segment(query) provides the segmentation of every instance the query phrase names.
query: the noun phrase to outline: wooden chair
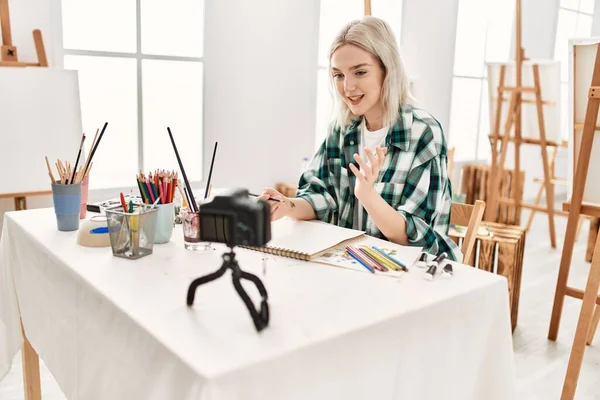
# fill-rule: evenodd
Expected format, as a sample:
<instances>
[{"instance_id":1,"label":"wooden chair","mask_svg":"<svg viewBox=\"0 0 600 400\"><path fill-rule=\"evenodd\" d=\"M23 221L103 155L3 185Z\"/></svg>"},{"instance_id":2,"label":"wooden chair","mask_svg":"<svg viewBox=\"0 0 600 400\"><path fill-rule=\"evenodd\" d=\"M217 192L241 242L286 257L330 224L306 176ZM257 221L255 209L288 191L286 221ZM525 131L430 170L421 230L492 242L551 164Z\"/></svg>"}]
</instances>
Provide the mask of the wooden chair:
<instances>
[{"instance_id":1,"label":"wooden chair","mask_svg":"<svg viewBox=\"0 0 600 400\"><path fill-rule=\"evenodd\" d=\"M474 247L480 223L481 223L485 209L485 202L480 200L476 200L474 205L459 203L453 203L451 207L450 224L468 227L467 228L461 250L463 254L463 260L469 260Z\"/></svg>"}]
</instances>

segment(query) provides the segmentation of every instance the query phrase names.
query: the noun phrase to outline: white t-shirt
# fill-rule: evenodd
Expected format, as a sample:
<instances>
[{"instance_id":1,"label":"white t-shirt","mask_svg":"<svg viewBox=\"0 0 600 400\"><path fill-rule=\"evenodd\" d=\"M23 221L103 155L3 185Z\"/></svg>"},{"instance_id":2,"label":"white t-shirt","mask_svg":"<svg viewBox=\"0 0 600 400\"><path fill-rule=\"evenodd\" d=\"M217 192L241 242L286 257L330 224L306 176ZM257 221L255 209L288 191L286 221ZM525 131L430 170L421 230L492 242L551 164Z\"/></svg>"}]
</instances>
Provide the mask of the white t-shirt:
<instances>
[{"instance_id":1,"label":"white t-shirt","mask_svg":"<svg viewBox=\"0 0 600 400\"><path fill-rule=\"evenodd\" d=\"M375 131L369 131L366 126L364 117L360 128L361 138L359 148L359 155L363 161L368 162L368 158L364 150L365 148L369 148L375 154L375 147L383 147L384 145L385 139L390 128L391 127L387 126ZM353 228L358 230L362 230L362 223L363 207L357 199L355 210Z\"/></svg>"}]
</instances>

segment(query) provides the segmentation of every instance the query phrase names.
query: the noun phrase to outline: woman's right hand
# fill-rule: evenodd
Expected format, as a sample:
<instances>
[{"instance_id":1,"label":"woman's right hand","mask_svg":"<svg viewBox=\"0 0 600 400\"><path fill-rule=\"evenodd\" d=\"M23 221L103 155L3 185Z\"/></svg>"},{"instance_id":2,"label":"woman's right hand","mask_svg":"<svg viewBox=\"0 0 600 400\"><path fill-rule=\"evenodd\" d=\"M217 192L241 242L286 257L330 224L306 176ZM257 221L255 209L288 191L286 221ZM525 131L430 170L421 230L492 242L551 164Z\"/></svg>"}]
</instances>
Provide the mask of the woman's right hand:
<instances>
[{"instance_id":1,"label":"woman's right hand","mask_svg":"<svg viewBox=\"0 0 600 400\"><path fill-rule=\"evenodd\" d=\"M277 220L283 217L288 215L291 210L291 200L283 195L279 192L271 188L264 188L261 194L258 198L264 200L268 202L270 206L271 216L271 221Z\"/></svg>"}]
</instances>

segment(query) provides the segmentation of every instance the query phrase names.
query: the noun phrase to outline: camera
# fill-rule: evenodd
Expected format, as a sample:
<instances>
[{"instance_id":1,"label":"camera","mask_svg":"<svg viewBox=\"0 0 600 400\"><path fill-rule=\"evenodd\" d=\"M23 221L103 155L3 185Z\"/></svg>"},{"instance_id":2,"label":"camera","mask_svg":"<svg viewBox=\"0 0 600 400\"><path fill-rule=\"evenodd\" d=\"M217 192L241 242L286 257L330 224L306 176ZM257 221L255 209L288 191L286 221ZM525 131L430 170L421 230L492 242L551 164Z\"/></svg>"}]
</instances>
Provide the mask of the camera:
<instances>
[{"instance_id":1,"label":"camera","mask_svg":"<svg viewBox=\"0 0 600 400\"><path fill-rule=\"evenodd\" d=\"M246 189L233 189L214 197L211 201L205 203L200 206L200 241L224 243L231 248L235 246L263 246L271 240L271 225L270 206L266 201L251 197Z\"/></svg>"}]
</instances>

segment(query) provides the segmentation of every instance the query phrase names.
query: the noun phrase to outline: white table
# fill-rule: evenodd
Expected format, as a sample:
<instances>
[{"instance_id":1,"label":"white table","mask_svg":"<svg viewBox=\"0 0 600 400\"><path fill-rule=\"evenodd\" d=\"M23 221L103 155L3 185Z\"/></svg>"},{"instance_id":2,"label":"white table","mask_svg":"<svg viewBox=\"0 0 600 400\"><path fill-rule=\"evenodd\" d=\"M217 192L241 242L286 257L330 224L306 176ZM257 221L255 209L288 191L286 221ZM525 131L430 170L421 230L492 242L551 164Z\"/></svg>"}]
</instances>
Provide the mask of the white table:
<instances>
[{"instance_id":1,"label":"white table","mask_svg":"<svg viewBox=\"0 0 600 400\"><path fill-rule=\"evenodd\" d=\"M264 282L269 293L271 313L270 327L257 334L248 313L232 285L230 274L198 289L193 309L184 304L189 281L219 267L224 246L203 254L183 250L180 226L169 244L154 246L154 254L134 261L113 257L110 249L83 248L76 244L76 232L57 232L53 209L11 212L5 215L0 261L0 378L5 374L23 341L19 316L30 344L44 361L69 399L454 399L511 399L515 397L515 377L507 285L505 278L457 264L453 280L423 281L423 270L414 268L400 280L316 264L270 256ZM262 253L236 249L241 267L262 277Z\"/></svg>"}]
</instances>

